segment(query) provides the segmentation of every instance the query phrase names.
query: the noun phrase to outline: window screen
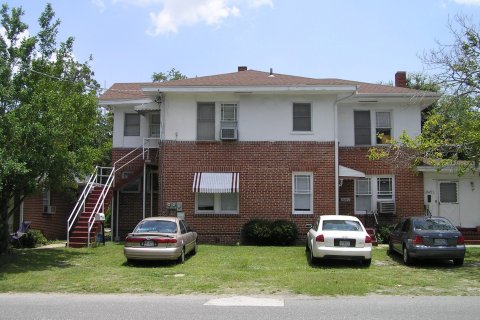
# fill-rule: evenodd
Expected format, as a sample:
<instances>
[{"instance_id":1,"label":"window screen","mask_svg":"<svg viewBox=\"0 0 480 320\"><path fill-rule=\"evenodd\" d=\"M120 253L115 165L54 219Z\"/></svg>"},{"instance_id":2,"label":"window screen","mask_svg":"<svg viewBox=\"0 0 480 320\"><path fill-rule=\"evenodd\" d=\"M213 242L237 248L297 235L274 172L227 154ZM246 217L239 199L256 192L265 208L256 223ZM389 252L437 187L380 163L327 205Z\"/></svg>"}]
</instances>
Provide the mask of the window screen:
<instances>
[{"instance_id":1,"label":"window screen","mask_svg":"<svg viewBox=\"0 0 480 320\"><path fill-rule=\"evenodd\" d=\"M293 106L293 131L311 131L311 104L309 103L294 103Z\"/></svg>"},{"instance_id":2,"label":"window screen","mask_svg":"<svg viewBox=\"0 0 480 320\"><path fill-rule=\"evenodd\" d=\"M391 129L391 113L389 112L376 112L376 138L377 144L385 144L392 140Z\"/></svg>"},{"instance_id":3,"label":"window screen","mask_svg":"<svg viewBox=\"0 0 480 320\"><path fill-rule=\"evenodd\" d=\"M440 202L443 203L457 203L458 201L457 197L458 197L457 191L457 187L458 187L456 182L444 182L440 183Z\"/></svg>"},{"instance_id":4,"label":"window screen","mask_svg":"<svg viewBox=\"0 0 480 320\"><path fill-rule=\"evenodd\" d=\"M197 140L215 140L215 103L198 103L197 108Z\"/></svg>"},{"instance_id":5,"label":"window screen","mask_svg":"<svg viewBox=\"0 0 480 320\"><path fill-rule=\"evenodd\" d=\"M311 211L311 199L312 195L311 186L311 175L302 175L294 175L294 211L304 211L308 212Z\"/></svg>"},{"instance_id":6,"label":"window screen","mask_svg":"<svg viewBox=\"0 0 480 320\"><path fill-rule=\"evenodd\" d=\"M214 194L210 193L198 193L197 196L197 210L202 211L213 211L214 209Z\"/></svg>"},{"instance_id":7,"label":"window screen","mask_svg":"<svg viewBox=\"0 0 480 320\"><path fill-rule=\"evenodd\" d=\"M238 193L222 193L220 197L221 197L221 211L237 211L238 195Z\"/></svg>"},{"instance_id":8,"label":"window screen","mask_svg":"<svg viewBox=\"0 0 480 320\"><path fill-rule=\"evenodd\" d=\"M157 113L155 113L150 116L150 136L153 137L159 137L160 135L160 115Z\"/></svg>"},{"instance_id":9,"label":"window screen","mask_svg":"<svg viewBox=\"0 0 480 320\"><path fill-rule=\"evenodd\" d=\"M125 136L139 136L140 134L140 115L138 114L125 114L124 137Z\"/></svg>"},{"instance_id":10,"label":"window screen","mask_svg":"<svg viewBox=\"0 0 480 320\"><path fill-rule=\"evenodd\" d=\"M371 145L371 128L370 115L370 111L354 111L354 123L355 145Z\"/></svg>"}]
</instances>

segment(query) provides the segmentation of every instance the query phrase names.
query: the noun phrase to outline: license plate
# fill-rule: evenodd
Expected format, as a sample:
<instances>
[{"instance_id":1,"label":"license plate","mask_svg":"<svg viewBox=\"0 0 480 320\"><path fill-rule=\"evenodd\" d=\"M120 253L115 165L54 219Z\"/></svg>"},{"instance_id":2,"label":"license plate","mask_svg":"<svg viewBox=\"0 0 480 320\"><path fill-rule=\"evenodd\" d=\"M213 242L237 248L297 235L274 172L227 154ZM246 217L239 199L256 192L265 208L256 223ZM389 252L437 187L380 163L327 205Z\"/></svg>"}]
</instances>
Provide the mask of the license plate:
<instances>
[{"instance_id":1,"label":"license plate","mask_svg":"<svg viewBox=\"0 0 480 320\"><path fill-rule=\"evenodd\" d=\"M339 246L344 247L350 247L350 241L348 240L340 240L339 242Z\"/></svg>"},{"instance_id":2,"label":"license plate","mask_svg":"<svg viewBox=\"0 0 480 320\"><path fill-rule=\"evenodd\" d=\"M434 245L443 246L443 245L447 245L447 240L445 239L434 239Z\"/></svg>"},{"instance_id":3,"label":"license plate","mask_svg":"<svg viewBox=\"0 0 480 320\"><path fill-rule=\"evenodd\" d=\"M150 240L146 240L143 242L143 246L146 247L154 247L155 245L154 241Z\"/></svg>"}]
</instances>

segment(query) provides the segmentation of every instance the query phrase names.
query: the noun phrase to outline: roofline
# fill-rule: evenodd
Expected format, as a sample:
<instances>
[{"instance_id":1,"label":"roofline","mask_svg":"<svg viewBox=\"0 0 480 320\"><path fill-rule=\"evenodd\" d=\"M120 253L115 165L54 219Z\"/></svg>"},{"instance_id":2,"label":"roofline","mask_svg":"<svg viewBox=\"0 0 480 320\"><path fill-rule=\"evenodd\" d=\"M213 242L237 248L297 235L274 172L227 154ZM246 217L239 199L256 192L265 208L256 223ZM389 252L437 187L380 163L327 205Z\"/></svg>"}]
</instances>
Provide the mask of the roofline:
<instances>
[{"instance_id":1,"label":"roofline","mask_svg":"<svg viewBox=\"0 0 480 320\"><path fill-rule=\"evenodd\" d=\"M453 165L451 165L444 167L440 168L440 169L434 166L424 165L420 165L422 166L417 166L416 168L419 172L438 173L453 173L457 174L458 172L457 167ZM480 168L475 168L474 171L476 172L480 172Z\"/></svg>"},{"instance_id":2,"label":"roofline","mask_svg":"<svg viewBox=\"0 0 480 320\"><path fill-rule=\"evenodd\" d=\"M140 104L153 102L153 100L148 98L140 99L136 98L138 99L131 99L111 100L100 100L99 104L102 105L115 105L134 104Z\"/></svg>"},{"instance_id":3,"label":"roofline","mask_svg":"<svg viewBox=\"0 0 480 320\"><path fill-rule=\"evenodd\" d=\"M142 88L142 91L147 92L181 93L215 93L219 92L223 93L227 92L242 93L268 93L273 92L277 93L282 92L324 92L347 93L355 93L357 90L357 86L351 85L328 85L330 86L312 85L286 86L263 86L258 86L174 86L150 87Z\"/></svg>"}]
</instances>

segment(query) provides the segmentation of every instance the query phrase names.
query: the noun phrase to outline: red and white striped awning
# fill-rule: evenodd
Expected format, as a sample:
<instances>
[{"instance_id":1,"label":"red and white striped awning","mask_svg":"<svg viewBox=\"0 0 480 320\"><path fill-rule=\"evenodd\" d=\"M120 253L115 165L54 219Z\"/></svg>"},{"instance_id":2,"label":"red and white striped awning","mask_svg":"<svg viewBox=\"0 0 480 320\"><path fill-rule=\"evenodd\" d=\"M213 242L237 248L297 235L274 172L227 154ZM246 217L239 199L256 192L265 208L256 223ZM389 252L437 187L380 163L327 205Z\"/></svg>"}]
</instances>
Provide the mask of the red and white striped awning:
<instances>
[{"instance_id":1,"label":"red and white striped awning","mask_svg":"<svg viewBox=\"0 0 480 320\"><path fill-rule=\"evenodd\" d=\"M239 192L239 173L214 173L198 172L194 174L193 188L193 192L200 193L235 193Z\"/></svg>"}]
</instances>

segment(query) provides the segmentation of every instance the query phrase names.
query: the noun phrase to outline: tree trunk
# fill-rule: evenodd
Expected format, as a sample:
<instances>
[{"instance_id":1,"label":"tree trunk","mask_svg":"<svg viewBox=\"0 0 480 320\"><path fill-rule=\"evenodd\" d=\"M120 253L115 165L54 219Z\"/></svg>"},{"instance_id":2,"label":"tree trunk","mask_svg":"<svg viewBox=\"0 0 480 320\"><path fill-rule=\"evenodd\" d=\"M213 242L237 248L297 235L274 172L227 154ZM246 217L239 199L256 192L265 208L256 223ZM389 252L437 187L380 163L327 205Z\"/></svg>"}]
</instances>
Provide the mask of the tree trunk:
<instances>
[{"instance_id":1,"label":"tree trunk","mask_svg":"<svg viewBox=\"0 0 480 320\"><path fill-rule=\"evenodd\" d=\"M8 215L8 207L9 199L7 195L9 193L5 192L1 192L3 193L0 196L0 255L6 253L8 249L9 244L9 240Z\"/></svg>"}]
</instances>

